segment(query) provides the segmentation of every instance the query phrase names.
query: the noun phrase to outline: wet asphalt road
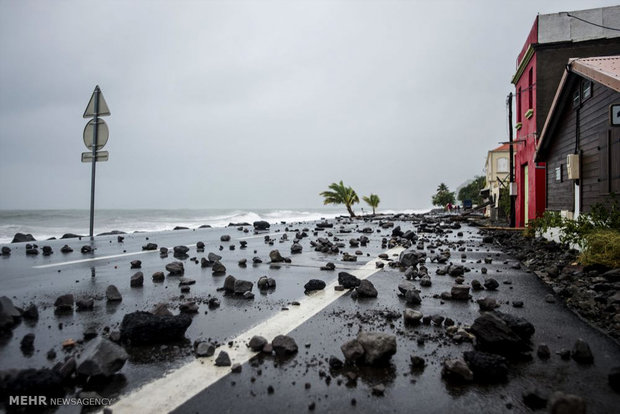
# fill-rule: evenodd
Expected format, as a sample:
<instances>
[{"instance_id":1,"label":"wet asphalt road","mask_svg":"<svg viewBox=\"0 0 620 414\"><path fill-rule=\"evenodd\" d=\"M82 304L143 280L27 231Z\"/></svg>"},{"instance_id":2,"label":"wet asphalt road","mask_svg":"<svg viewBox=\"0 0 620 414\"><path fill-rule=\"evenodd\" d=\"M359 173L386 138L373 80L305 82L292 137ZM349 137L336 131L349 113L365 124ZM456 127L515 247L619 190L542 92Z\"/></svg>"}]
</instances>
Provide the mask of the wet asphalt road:
<instances>
[{"instance_id":1,"label":"wet asphalt road","mask_svg":"<svg viewBox=\"0 0 620 414\"><path fill-rule=\"evenodd\" d=\"M476 228L462 227L463 237L457 237L457 230L445 235L423 234L431 240L463 241L464 252L453 243L451 261L471 268L464 278L467 285L474 278L484 281L479 269L484 266L501 284L497 291L472 292L473 299L468 302L443 301L432 296L451 289L453 277L436 275L437 263L426 263L434 285L421 288L422 304L414 308L426 315L439 314L469 326L480 313L474 299L492 295L502 304L499 310L527 318L536 328L532 344L547 343L553 354L549 361L512 362L508 381L502 384L453 386L441 380L441 360L473 349L470 343L455 344L441 326L404 326L402 318L386 319L388 310L401 315L407 304L397 296L397 285L404 280L403 271L387 266L370 277L380 295L375 299L353 299L346 294L290 333L300 347L297 355L285 361L261 355L243 366L241 374L231 373L177 408L177 413L207 412L276 412L307 411L313 403L316 412L441 412L456 409L465 412L527 412L520 394L532 386L544 392L559 390L585 397L589 412L599 413L614 412L620 405L620 396L607 385L608 368L620 364L620 346L581 321L559 302L547 303L544 298L550 292L533 273L511 268L515 262L481 240ZM98 390L102 396L117 398L193 359L191 342L198 338L210 338L224 344L236 336L279 312L304 296L303 285L311 278L334 281L339 271L358 268L382 252L381 237L388 237L392 229L371 233L368 247L342 249L351 253L358 249L365 253L354 263L340 261L340 256L314 252L308 242L315 239L312 224L273 225L269 233L253 235L233 228L186 230L126 235L122 244L113 236L98 236L92 244L96 253L83 256L78 248L91 242L85 239L36 242L54 248L53 256L26 257L23 244L11 244L12 256L0 258L1 295L9 296L18 307L33 302L39 306L40 318L33 326L23 321L10 336L0 339L0 368L50 367L64 356L59 344L67 338L81 339L84 329L94 324L101 333L106 326L116 330L124 314L137 310L148 310L158 302L168 302L173 311L184 301L196 299L200 307L182 343L132 349L130 359L108 387ZM264 274L277 280L276 289L261 293L254 287L255 298L250 300L228 297L215 290L223 285L224 277L212 275L210 270L185 259L185 276L198 281L183 298L176 278L168 276L163 284L152 283L150 275L176 259L171 256L162 260L157 252L142 253L141 246L149 242L169 247L181 244L191 246L189 257L204 257L211 251L220 255L229 275L255 282ZM396 334L398 350L389 367L354 370L358 378L351 382L344 371L330 371L327 360L331 354L343 359L339 345L356 336L360 329ZM67 293L96 297L94 311L56 315L52 306L57 296ZM572 347L578 337L588 342L594 354L594 365L581 366L572 360L562 361L555 351ZM145 281L143 288L130 288L129 279L136 271L128 263L135 259L141 260ZM289 249L296 230L309 229L309 237L302 240L304 253L292 256ZM378 228L375 223L344 224L352 233L338 233L338 226L329 230L346 242L362 227ZM36 334L34 355L23 355L18 345L22 337L31 331ZM105 300L105 288L114 283L124 297L120 304L109 306ZM268 253L276 247L293 263L270 267ZM428 363L423 371L412 371L408 363L411 355L423 356ZM221 299L221 307L211 311L203 301L211 295ZM386 385L385 396L373 396L370 389L377 384ZM318 269L329 260L336 264L336 271L326 272ZM46 352L52 347L59 353L55 361L46 360ZM66 255L59 252L64 243L74 247L74 252ZM194 244L202 240L206 245L204 253L197 253ZM522 300L525 307L517 309L509 305L512 300ZM79 412L77 407L60 407L59 412ZM410 222L398 223L404 231L415 228ZM263 241L265 234L276 240L271 247ZM237 263L240 258L248 258L248 267L242 268ZM233 236L230 242L218 241L223 233ZM477 263L487 256L493 257L493 264ZM252 257L259 256L264 263L252 266ZM239 249L239 240L247 240L248 248ZM87 259L124 255L95 261ZM287 232L289 241L278 241Z\"/></svg>"}]
</instances>

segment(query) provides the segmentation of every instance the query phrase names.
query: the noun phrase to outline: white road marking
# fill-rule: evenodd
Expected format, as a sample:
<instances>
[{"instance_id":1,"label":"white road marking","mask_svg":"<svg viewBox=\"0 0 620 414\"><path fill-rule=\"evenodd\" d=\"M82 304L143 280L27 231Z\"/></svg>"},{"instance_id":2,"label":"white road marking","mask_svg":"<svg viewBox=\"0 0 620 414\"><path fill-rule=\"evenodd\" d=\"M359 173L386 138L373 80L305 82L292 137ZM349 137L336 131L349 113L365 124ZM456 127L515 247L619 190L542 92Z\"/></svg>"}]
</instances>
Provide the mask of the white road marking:
<instances>
[{"instance_id":1,"label":"white road marking","mask_svg":"<svg viewBox=\"0 0 620 414\"><path fill-rule=\"evenodd\" d=\"M158 253L159 249L154 250L147 250L136 252L127 253L123 253L115 255L104 256L86 259L83 259L65 262L48 264L46 265L33 266L33 268L38 269L63 266L74 264L92 262L122 257L137 255L153 253ZM188 247L195 247L197 244L192 244L190 245L185 245ZM168 248L169 250L173 250L173 248Z\"/></svg>"},{"instance_id":2,"label":"white road marking","mask_svg":"<svg viewBox=\"0 0 620 414\"><path fill-rule=\"evenodd\" d=\"M284 234L287 232L282 232L280 233L274 233L262 234L253 236L249 236L240 238L237 239L239 240L245 240L257 238L264 238L264 236L274 236ZM231 238L231 241L235 240Z\"/></svg>"},{"instance_id":3,"label":"white road marking","mask_svg":"<svg viewBox=\"0 0 620 414\"><path fill-rule=\"evenodd\" d=\"M214 356L209 358L199 358L169 373L163 377L147 384L121 399L110 407L115 414L142 412L157 413L167 413L175 409L231 372L229 367L218 367L214 365L214 358L219 353L219 349ZM236 345L232 348L224 348L233 363L238 363L242 364L250 360L257 353L250 350L246 345L254 335L260 335L271 341L275 336L288 333L296 328L347 292L333 290L339 282L335 281L326 286L324 290L315 293L300 300L300 306L291 306L288 311L282 311L269 319L242 333L233 340ZM351 273L364 280L381 269L377 269L375 263L382 259L375 259ZM387 251L390 255L404 250L401 246Z\"/></svg>"},{"instance_id":4,"label":"white road marking","mask_svg":"<svg viewBox=\"0 0 620 414\"><path fill-rule=\"evenodd\" d=\"M158 252L158 250L150 250L146 251L128 253L125 253L114 255L97 257L93 258L77 260L65 262L48 264L46 265L32 266L36 269L39 269L64 266L74 264L92 262L104 260L121 257L137 255Z\"/></svg>"}]
</instances>

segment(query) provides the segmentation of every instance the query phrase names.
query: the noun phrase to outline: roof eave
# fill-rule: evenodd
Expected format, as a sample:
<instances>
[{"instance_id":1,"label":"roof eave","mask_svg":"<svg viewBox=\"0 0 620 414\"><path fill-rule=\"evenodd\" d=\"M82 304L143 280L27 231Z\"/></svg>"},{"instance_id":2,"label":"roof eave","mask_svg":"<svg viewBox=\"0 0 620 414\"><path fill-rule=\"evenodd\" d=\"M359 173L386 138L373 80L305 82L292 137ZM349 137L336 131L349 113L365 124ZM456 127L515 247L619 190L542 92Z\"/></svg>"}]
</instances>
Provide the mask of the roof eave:
<instances>
[{"instance_id":1,"label":"roof eave","mask_svg":"<svg viewBox=\"0 0 620 414\"><path fill-rule=\"evenodd\" d=\"M620 92L620 79L615 76L614 75L601 70L597 70L594 68L585 64L579 60L576 60L570 63L571 69L574 72L590 80L604 85L605 86L618 92Z\"/></svg>"},{"instance_id":2,"label":"roof eave","mask_svg":"<svg viewBox=\"0 0 620 414\"><path fill-rule=\"evenodd\" d=\"M552 133L552 121L555 116L556 110L560 105L561 97L562 93L570 75L570 68L571 62L575 59L570 59L568 64L565 69L556 92L541 132L536 150L534 160L536 162L541 162L548 139L549 140L548 136Z\"/></svg>"}]
</instances>

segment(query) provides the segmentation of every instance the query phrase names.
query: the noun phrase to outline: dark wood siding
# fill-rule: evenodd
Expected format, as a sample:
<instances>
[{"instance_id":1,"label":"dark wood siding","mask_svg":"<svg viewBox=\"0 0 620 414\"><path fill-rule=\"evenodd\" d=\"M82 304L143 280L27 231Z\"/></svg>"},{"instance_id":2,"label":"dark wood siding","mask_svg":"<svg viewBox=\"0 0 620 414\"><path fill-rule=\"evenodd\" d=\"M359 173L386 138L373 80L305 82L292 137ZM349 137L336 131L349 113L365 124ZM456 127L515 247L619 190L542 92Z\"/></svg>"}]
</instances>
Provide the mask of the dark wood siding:
<instances>
[{"instance_id":1,"label":"dark wood siding","mask_svg":"<svg viewBox=\"0 0 620 414\"><path fill-rule=\"evenodd\" d=\"M586 57L620 55L620 38L614 38L612 39L599 39L588 41L574 43L570 42L536 45L536 52L537 57L536 66L536 111L535 111L537 131L541 132L552 102L567 64L570 58L582 58Z\"/></svg>"},{"instance_id":2,"label":"dark wood siding","mask_svg":"<svg viewBox=\"0 0 620 414\"><path fill-rule=\"evenodd\" d=\"M547 181L547 209L556 211L573 209L574 199L573 181L568 179L566 168L566 161L567 155L575 153L575 130L576 114L568 104L568 109L564 111L559 122L559 127L553 137L553 139L548 151L546 175ZM556 181L556 170L559 166L562 171L562 181Z\"/></svg>"},{"instance_id":3,"label":"dark wood siding","mask_svg":"<svg viewBox=\"0 0 620 414\"><path fill-rule=\"evenodd\" d=\"M594 204L605 202L609 199L609 191L605 189L609 182L609 173L616 169L610 163L614 148L609 148L609 138L618 127L611 127L609 123L609 106L614 102L620 103L620 93L599 84L594 83L592 97L583 103L580 113L580 128L581 132L580 147L582 155L581 166L581 173L582 211L588 212ZM618 180L617 176L612 181L612 189L614 182Z\"/></svg>"},{"instance_id":4,"label":"dark wood siding","mask_svg":"<svg viewBox=\"0 0 620 414\"><path fill-rule=\"evenodd\" d=\"M574 181L567 178L566 169L566 156L577 151L580 155L580 168L581 212L588 212L594 204L608 201L610 192L619 192L620 188L620 127L611 127L609 123L609 106L613 103L620 103L620 93L597 83L593 83L592 97L585 101L577 111L570 103L565 106L551 140L551 144L547 153L547 210L574 210ZM556 168L562 164L562 182L556 181ZM577 127L580 133L578 149L576 146ZM572 91L569 92L568 99L572 99ZM576 88L580 82L576 82Z\"/></svg>"}]
</instances>

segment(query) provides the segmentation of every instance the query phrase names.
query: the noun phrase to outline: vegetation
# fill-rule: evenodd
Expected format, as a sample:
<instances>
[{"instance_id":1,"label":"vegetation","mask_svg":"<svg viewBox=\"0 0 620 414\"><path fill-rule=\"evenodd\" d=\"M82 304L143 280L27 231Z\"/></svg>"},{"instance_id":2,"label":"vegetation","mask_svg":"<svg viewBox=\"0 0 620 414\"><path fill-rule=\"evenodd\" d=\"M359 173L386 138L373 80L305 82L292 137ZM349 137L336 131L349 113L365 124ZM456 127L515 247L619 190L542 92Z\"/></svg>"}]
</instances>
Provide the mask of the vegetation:
<instances>
[{"instance_id":1,"label":"vegetation","mask_svg":"<svg viewBox=\"0 0 620 414\"><path fill-rule=\"evenodd\" d=\"M319 194L324 197L324 204L344 204L347 210L351 217L355 217L355 214L352 209L352 205L359 202L359 198L355 191L350 187L345 186L341 180L339 183L332 183L329 187L330 191L324 191Z\"/></svg>"},{"instance_id":2,"label":"vegetation","mask_svg":"<svg viewBox=\"0 0 620 414\"><path fill-rule=\"evenodd\" d=\"M482 198L480 192L486 185L486 178L483 176L476 176L471 183L464 187L459 190L457 199L462 202L465 200L472 200L472 203L478 205L482 204Z\"/></svg>"},{"instance_id":3,"label":"vegetation","mask_svg":"<svg viewBox=\"0 0 620 414\"><path fill-rule=\"evenodd\" d=\"M455 204L455 193L449 191L449 189L445 183L442 183L438 186L436 194L432 196L432 201L433 205L443 207L447 205L448 203Z\"/></svg>"},{"instance_id":4,"label":"vegetation","mask_svg":"<svg viewBox=\"0 0 620 414\"><path fill-rule=\"evenodd\" d=\"M551 228L559 228L560 242L564 244L576 244L583 250L579 260L584 264L600 264L610 267L620 267L620 208L616 199L612 194L612 202L608 204L596 204L591 208L590 213L582 214L575 220L562 218L558 212L545 212L542 217L529 222L524 234L530 238L545 232Z\"/></svg>"},{"instance_id":5,"label":"vegetation","mask_svg":"<svg viewBox=\"0 0 620 414\"><path fill-rule=\"evenodd\" d=\"M508 187L501 187L499 193L499 200L498 204L499 210L501 210L506 218L510 218L510 198L509 191Z\"/></svg>"},{"instance_id":6,"label":"vegetation","mask_svg":"<svg viewBox=\"0 0 620 414\"><path fill-rule=\"evenodd\" d=\"M586 237L585 247L580 257L581 263L585 265L598 264L606 266L610 268L616 268L620 267L620 232L616 230L597 230L590 233Z\"/></svg>"},{"instance_id":7,"label":"vegetation","mask_svg":"<svg viewBox=\"0 0 620 414\"><path fill-rule=\"evenodd\" d=\"M375 215L375 210L378 206L380 202L380 199L378 195L374 194L370 194L369 196L363 196L362 198L371 208L372 206L373 213L371 214Z\"/></svg>"}]
</instances>

